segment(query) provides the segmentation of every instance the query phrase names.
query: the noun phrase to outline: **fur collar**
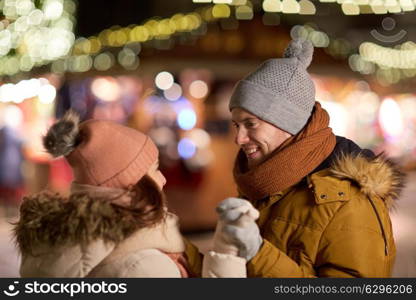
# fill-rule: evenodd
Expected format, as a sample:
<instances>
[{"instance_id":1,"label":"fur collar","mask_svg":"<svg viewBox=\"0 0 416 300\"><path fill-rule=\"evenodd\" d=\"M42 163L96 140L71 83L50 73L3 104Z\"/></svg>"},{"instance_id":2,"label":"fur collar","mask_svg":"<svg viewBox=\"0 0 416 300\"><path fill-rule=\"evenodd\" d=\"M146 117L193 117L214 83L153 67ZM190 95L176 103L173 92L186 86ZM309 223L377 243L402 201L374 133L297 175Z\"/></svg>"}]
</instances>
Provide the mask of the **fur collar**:
<instances>
[{"instance_id":1,"label":"fur collar","mask_svg":"<svg viewBox=\"0 0 416 300\"><path fill-rule=\"evenodd\" d=\"M29 254L40 245L52 247L60 245L87 245L96 240L101 240L106 243L119 244L135 235L135 243L140 242L139 248L155 247L165 251L174 250L180 250L184 247L180 238L176 216L167 213L165 219L162 223L149 228L141 228L132 211L99 198L80 193L73 194L68 198L49 192L43 192L29 197L25 197L20 209L20 219L15 225L14 232L17 244L22 254ZM149 238L155 235L155 239ZM169 239L165 236L172 237Z\"/></svg>"},{"instance_id":2,"label":"fur collar","mask_svg":"<svg viewBox=\"0 0 416 300\"><path fill-rule=\"evenodd\" d=\"M376 156L373 158L367 158L361 155L354 156L352 155L341 155L333 164L330 168L331 175L342 180L345 179L352 181L360 187L361 192L368 196L372 197L377 196L384 200L388 207L392 207L394 202L398 197L404 185L404 175L393 162L381 155Z\"/></svg>"},{"instance_id":3,"label":"fur collar","mask_svg":"<svg viewBox=\"0 0 416 300\"><path fill-rule=\"evenodd\" d=\"M102 261L101 265L110 264L129 253L145 249L153 248L168 253L174 253L183 252L185 249L185 244L180 232L178 224L178 219L176 215L168 213L164 222L160 223L155 226L138 230L117 245L111 253Z\"/></svg>"}]
</instances>

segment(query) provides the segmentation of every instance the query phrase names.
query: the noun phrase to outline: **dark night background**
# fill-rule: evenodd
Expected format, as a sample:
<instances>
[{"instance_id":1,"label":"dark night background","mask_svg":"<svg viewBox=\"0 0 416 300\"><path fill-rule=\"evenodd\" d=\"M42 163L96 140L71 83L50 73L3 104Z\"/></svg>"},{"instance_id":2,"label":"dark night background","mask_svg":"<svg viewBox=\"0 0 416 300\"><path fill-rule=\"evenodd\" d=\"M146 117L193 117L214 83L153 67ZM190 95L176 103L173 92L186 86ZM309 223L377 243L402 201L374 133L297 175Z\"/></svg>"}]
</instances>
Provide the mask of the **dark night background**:
<instances>
[{"instance_id":1,"label":"dark night background","mask_svg":"<svg viewBox=\"0 0 416 300\"><path fill-rule=\"evenodd\" d=\"M185 13L190 11L196 7L200 7L205 4L195 4L190 0L166 0L162 1L140 0L78 0L77 17L77 23L75 32L76 36L89 36L97 34L102 30L110 27L114 25L127 26L131 24L139 24L148 18L155 16L168 17L176 13Z\"/></svg>"},{"instance_id":2,"label":"dark night background","mask_svg":"<svg viewBox=\"0 0 416 300\"><path fill-rule=\"evenodd\" d=\"M77 37L81 36L85 37L98 34L99 32L112 26L118 25L123 27L132 24L141 24L147 19L155 17L170 17L177 13L187 13L199 8L212 4L213 3L194 3L190 0L78 0L78 4L76 16L77 20L75 31ZM381 15L369 14L354 16L346 16L342 12L338 3L321 3L318 1L313 1L317 8L317 14L310 16L306 15L288 14L279 14L282 25L291 26L311 22L315 24L322 30L332 36L345 36L353 46L357 46L364 41L370 39L369 32L373 29L377 29L383 31L381 27L381 22L387 15ZM400 19L394 31L395 32L402 28L406 28L409 37L414 38L416 35L416 19L413 14L401 14L391 14L390 16L396 19ZM251 2L259 9L263 0L252 0Z\"/></svg>"}]
</instances>

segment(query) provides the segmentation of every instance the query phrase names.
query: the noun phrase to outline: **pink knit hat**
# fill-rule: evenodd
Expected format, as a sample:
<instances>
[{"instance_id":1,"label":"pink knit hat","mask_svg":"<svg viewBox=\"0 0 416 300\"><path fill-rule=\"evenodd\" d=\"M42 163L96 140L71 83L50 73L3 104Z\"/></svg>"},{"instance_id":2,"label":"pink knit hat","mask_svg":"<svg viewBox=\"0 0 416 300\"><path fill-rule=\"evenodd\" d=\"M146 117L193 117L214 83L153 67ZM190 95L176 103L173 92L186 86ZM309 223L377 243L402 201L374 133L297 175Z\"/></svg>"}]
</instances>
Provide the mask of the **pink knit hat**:
<instances>
[{"instance_id":1,"label":"pink knit hat","mask_svg":"<svg viewBox=\"0 0 416 300\"><path fill-rule=\"evenodd\" d=\"M46 149L55 157L64 155L73 169L75 183L116 188L125 188L136 183L146 174L150 167L158 159L158 149L148 136L136 130L110 121L96 120L91 120L83 122L78 125L78 116L71 111L50 128L43 141Z\"/></svg>"}]
</instances>

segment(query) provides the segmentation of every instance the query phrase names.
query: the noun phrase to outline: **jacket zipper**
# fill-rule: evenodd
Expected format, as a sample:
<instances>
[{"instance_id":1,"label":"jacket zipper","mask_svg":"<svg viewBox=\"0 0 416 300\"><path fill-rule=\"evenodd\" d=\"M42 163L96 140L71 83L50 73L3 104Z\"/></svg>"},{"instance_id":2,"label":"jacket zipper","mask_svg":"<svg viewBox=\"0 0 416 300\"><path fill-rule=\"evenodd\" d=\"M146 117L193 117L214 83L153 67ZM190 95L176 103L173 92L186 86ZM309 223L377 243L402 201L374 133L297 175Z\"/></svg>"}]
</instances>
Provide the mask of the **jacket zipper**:
<instances>
[{"instance_id":1,"label":"jacket zipper","mask_svg":"<svg viewBox=\"0 0 416 300\"><path fill-rule=\"evenodd\" d=\"M368 195L367 197L369 201L372 206L373 210L374 210L377 217L377 219L379 223L381 230L385 245L385 254L387 257L389 252L388 250L388 246L386 234L384 228L379 214L374 203L370 197Z\"/></svg>"}]
</instances>

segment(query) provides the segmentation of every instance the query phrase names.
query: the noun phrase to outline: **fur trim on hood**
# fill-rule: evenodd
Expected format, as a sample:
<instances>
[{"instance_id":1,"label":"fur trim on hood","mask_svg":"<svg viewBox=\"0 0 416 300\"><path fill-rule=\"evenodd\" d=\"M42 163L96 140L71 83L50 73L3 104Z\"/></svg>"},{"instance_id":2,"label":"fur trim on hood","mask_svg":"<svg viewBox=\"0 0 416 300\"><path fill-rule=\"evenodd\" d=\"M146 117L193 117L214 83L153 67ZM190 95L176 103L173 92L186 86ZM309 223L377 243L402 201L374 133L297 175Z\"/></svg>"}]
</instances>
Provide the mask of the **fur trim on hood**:
<instances>
[{"instance_id":1,"label":"fur trim on hood","mask_svg":"<svg viewBox=\"0 0 416 300\"><path fill-rule=\"evenodd\" d=\"M110 242L119 243L120 242L142 227L138 217L136 217L134 210L123 207L104 199L90 196L84 193L77 193L73 194L68 198L49 192L44 192L24 198L20 210L20 219L15 226L14 231L17 244L23 254L29 253L40 244L51 246L66 244L72 245L77 244L86 245L91 242L100 239L106 242Z\"/></svg>"},{"instance_id":2,"label":"fur trim on hood","mask_svg":"<svg viewBox=\"0 0 416 300\"><path fill-rule=\"evenodd\" d=\"M404 175L393 162L381 155L370 158L365 157L360 154L356 156L350 155L341 155L333 164L330 169L332 175L340 179L347 179L352 181L360 187L361 192L370 197L376 196L382 198L388 207L392 207L394 203L394 200L397 200L404 185Z\"/></svg>"}]
</instances>

